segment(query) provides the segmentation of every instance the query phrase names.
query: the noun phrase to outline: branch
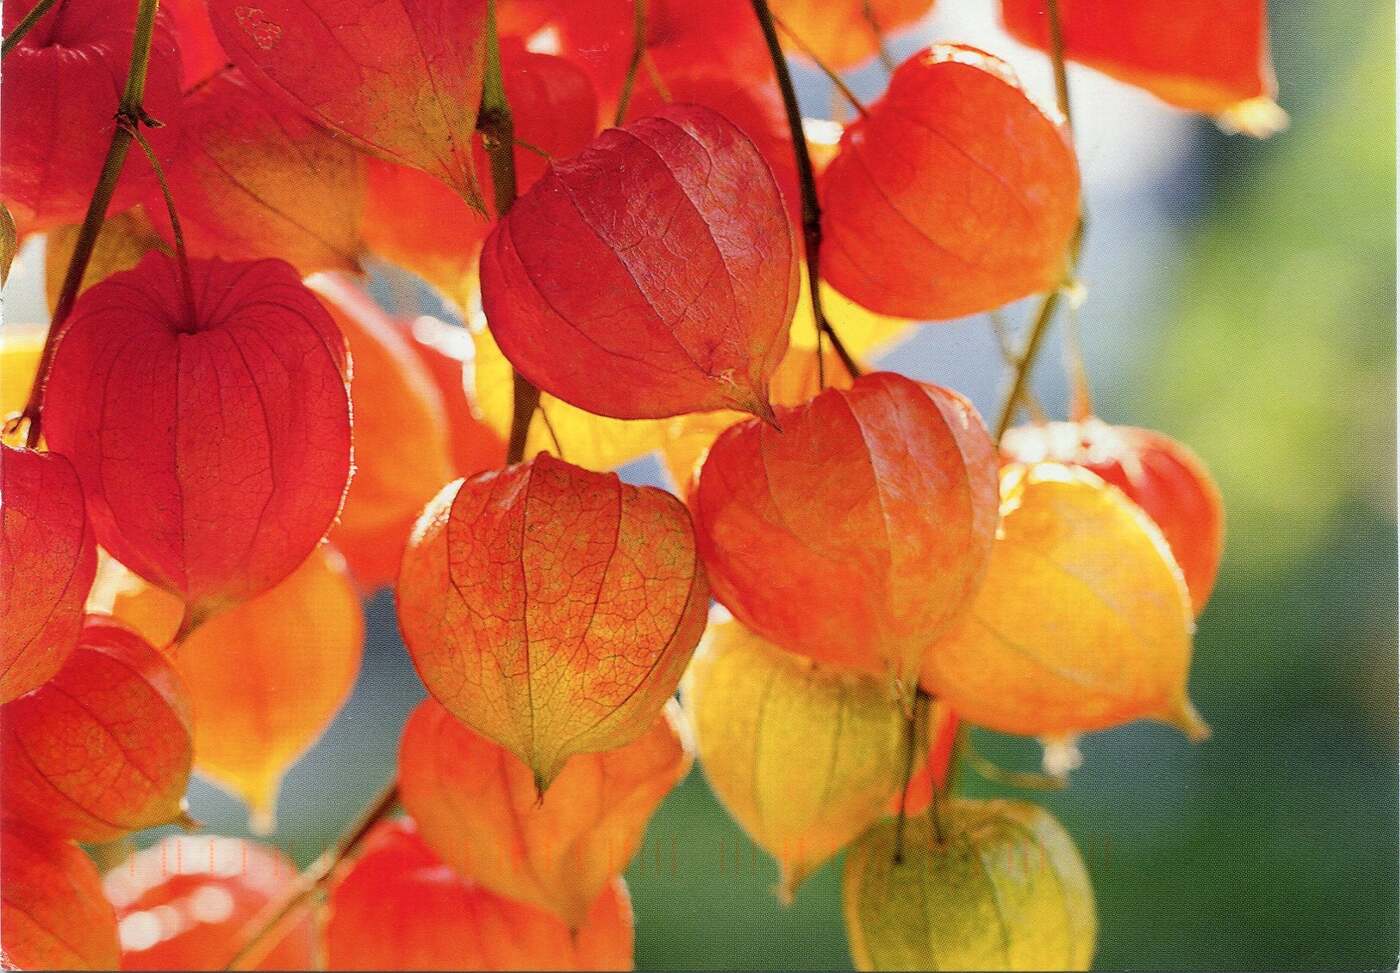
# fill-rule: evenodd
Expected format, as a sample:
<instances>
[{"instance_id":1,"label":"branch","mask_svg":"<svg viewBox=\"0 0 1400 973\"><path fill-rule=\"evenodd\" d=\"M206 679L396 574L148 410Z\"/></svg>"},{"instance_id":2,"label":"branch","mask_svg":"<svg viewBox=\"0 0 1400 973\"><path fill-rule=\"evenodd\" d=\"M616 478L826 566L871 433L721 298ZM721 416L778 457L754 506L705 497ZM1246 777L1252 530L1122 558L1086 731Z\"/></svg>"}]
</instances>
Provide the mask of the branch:
<instances>
[{"instance_id":1,"label":"branch","mask_svg":"<svg viewBox=\"0 0 1400 973\"><path fill-rule=\"evenodd\" d=\"M777 14L772 14L775 26L792 41L827 78L836 90L855 110L862 117L868 117L868 110L846 83L839 73L829 66L818 56L817 52L794 31Z\"/></svg>"},{"instance_id":2,"label":"branch","mask_svg":"<svg viewBox=\"0 0 1400 973\"><path fill-rule=\"evenodd\" d=\"M1028 335L1024 349L1017 362L1012 384L1003 403L994 437L998 442L1015 419L1032 370L1064 291L1074 280L1086 230L1086 220L1081 205L1081 211L1070 241L1063 278L1054 290L1046 294ZM1071 107L1058 0L1047 0L1052 63L1057 93L1057 105L1073 138Z\"/></svg>"},{"instance_id":3,"label":"branch","mask_svg":"<svg viewBox=\"0 0 1400 973\"><path fill-rule=\"evenodd\" d=\"M0 57L7 56L11 51L35 25L55 4L57 0L40 0L16 26L10 35L6 36L0 49Z\"/></svg>"},{"instance_id":4,"label":"branch","mask_svg":"<svg viewBox=\"0 0 1400 973\"><path fill-rule=\"evenodd\" d=\"M778 38L774 21L766 0L750 0L768 48L783 99L797 167L801 196L803 237L812 313L817 331L817 353L819 384L825 387L825 369L822 351L823 336L828 337L852 378L861 376L861 370L842 343L823 312L820 289L821 212L816 190L815 177L802 126L802 119L790 73Z\"/></svg>"},{"instance_id":5,"label":"branch","mask_svg":"<svg viewBox=\"0 0 1400 973\"><path fill-rule=\"evenodd\" d=\"M632 0L633 10L633 44L631 53L614 118L614 127L623 126L639 69L646 52L647 30L647 10L648 0Z\"/></svg>"},{"instance_id":6,"label":"branch","mask_svg":"<svg viewBox=\"0 0 1400 973\"><path fill-rule=\"evenodd\" d=\"M504 219L514 203L517 193L514 159L514 124L503 80L494 0L488 0L486 28L486 66L478 125L491 168L496 219ZM506 461L508 465L523 460L531 420L539 406L539 389L517 371L513 373L513 410Z\"/></svg>"},{"instance_id":7,"label":"branch","mask_svg":"<svg viewBox=\"0 0 1400 973\"><path fill-rule=\"evenodd\" d=\"M1025 346L1016 364L1012 383L1003 401L993 438L998 444L1016 417L1022 396L1026 388L1029 376L1049 330L1049 326L1061 299L1062 288L1057 286L1045 295L1027 338Z\"/></svg>"},{"instance_id":8,"label":"branch","mask_svg":"<svg viewBox=\"0 0 1400 973\"><path fill-rule=\"evenodd\" d=\"M131 126L131 135L142 150L151 166L164 202L172 229L178 268L186 309L192 320L195 314L195 303L186 245L182 227L163 167L149 142L136 126ZM124 119L119 119L118 124L130 124Z\"/></svg>"},{"instance_id":9,"label":"branch","mask_svg":"<svg viewBox=\"0 0 1400 973\"><path fill-rule=\"evenodd\" d=\"M900 801L900 806L896 823L894 861L895 865L902 864L904 853L904 839L907 816L908 793L913 774L919 742L919 729L921 722L926 721L930 696L921 689L915 691L913 708L908 725L907 750Z\"/></svg>"},{"instance_id":10,"label":"branch","mask_svg":"<svg viewBox=\"0 0 1400 973\"><path fill-rule=\"evenodd\" d=\"M92 196L62 286L42 352L30 396L19 420L28 422L26 445L35 448L40 440L43 401L53 357L84 277L124 165L136 126L151 122L142 106L155 18L159 0L139 0L129 70L117 113L117 121L99 179Z\"/></svg>"},{"instance_id":11,"label":"branch","mask_svg":"<svg viewBox=\"0 0 1400 973\"><path fill-rule=\"evenodd\" d=\"M273 902L250 924L253 931L225 968L230 970L250 968L260 962L277 943L272 938L284 921L326 886L339 865L356 854L375 825L389 816L398 804L398 788L396 779L390 782L339 839L324 851L301 875L288 893Z\"/></svg>"},{"instance_id":12,"label":"branch","mask_svg":"<svg viewBox=\"0 0 1400 973\"><path fill-rule=\"evenodd\" d=\"M890 74L895 70L896 64L886 45L883 31L873 7L872 0L863 0L862 7L862 14L873 34L876 42L878 57L886 73Z\"/></svg>"}]
</instances>

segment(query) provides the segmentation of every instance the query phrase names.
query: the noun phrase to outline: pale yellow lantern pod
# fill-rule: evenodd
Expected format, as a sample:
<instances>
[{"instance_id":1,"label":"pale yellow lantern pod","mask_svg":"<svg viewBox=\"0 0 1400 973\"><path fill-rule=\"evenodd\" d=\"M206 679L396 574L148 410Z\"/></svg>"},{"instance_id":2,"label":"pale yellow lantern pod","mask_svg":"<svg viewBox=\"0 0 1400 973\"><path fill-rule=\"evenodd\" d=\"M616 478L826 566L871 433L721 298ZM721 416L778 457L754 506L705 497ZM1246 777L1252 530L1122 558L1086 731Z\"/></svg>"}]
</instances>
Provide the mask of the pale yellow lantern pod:
<instances>
[{"instance_id":1,"label":"pale yellow lantern pod","mask_svg":"<svg viewBox=\"0 0 1400 973\"><path fill-rule=\"evenodd\" d=\"M853 961L859 970L947 969L952 970L1088 970L1093 959L1097 933L1096 911L1089 876L1071 838L1047 811L1028 802L953 800L940 804L937 820L926 814L906 821L902 835L896 821L888 819L871 828L847 853L843 878L843 908Z\"/></svg>"},{"instance_id":2,"label":"pale yellow lantern pod","mask_svg":"<svg viewBox=\"0 0 1400 973\"><path fill-rule=\"evenodd\" d=\"M682 698L692 726L699 758L712 790L754 841L779 861L781 875L778 896L786 903L806 877L885 813L893 795L899 791L909 755L909 721L883 681L862 673L822 666L769 644L718 609L682 685ZM913 742L919 754L926 750L921 727Z\"/></svg>"},{"instance_id":3,"label":"pale yellow lantern pod","mask_svg":"<svg viewBox=\"0 0 1400 973\"><path fill-rule=\"evenodd\" d=\"M1186 695L1194 620L1183 576L1157 526L1118 489L1085 470L1051 463L1007 465L1001 474L1002 522L983 583L964 622L926 654L921 682L927 690L948 703L967 722L1012 734L1057 737L1112 727L1145 717L1169 723L1197 742L1210 734Z\"/></svg>"}]
</instances>

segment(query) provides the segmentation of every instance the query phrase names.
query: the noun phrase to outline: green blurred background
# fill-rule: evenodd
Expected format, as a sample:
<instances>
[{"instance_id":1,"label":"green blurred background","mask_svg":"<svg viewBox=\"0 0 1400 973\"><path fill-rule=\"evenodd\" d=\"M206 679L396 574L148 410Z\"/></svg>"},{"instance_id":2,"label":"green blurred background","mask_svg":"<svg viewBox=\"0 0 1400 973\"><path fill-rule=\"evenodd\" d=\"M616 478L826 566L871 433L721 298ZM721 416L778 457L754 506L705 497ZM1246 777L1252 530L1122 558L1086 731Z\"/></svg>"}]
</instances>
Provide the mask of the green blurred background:
<instances>
[{"instance_id":1,"label":"green blurred background","mask_svg":"<svg viewBox=\"0 0 1400 973\"><path fill-rule=\"evenodd\" d=\"M1397 960L1397 758L1396 693L1394 7L1384 1L1274 4L1273 38L1282 101L1293 127L1265 143L1227 136L1086 72L1073 72L1092 226L1083 271L1090 293L1079 317L1099 411L1106 419L1159 428L1191 444L1214 470L1225 496L1230 526L1222 577L1198 633L1191 693L1216 735L1196 748L1165 727L1135 726L1092 736L1068 792L1030 796L1048 805L1077 839L1092 874L1100 912L1099 968L1395 968ZM698 768L661 808L628 875L636 911L638 968L850 968L839 903L839 862L826 866L785 910L770 893L777 872L717 807ZM398 726L421 692L394 633L392 602L383 594L370 604L371 644L357 693L328 735L286 779L276 840L307 862L392 773ZM926 328L883 360L887 366L956 386L991 412L999 392L998 358L984 319ZM991 12L974 12L966 23L940 10L921 35L900 40L903 53L931 38L963 39L962 27L996 53L1015 53L1011 42L990 33ZM196 786L193 812L218 832L245 833L242 809L210 787ZM979 734L979 749L1009 766L1033 768L1039 756L1029 743ZM1063 411L1064 385L1052 348L1036 377L1051 411ZM831 102L824 81L808 70L799 74L805 104L816 115ZM1021 53L1022 72L1044 88L1045 62ZM972 794L1010 793L967 774L963 786ZM857 90L874 95L878 71L855 77ZM655 465L639 463L627 471L636 479L655 478ZM970 0L942 0L941 8L983 6Z\"/></svg>"}]
</instances>

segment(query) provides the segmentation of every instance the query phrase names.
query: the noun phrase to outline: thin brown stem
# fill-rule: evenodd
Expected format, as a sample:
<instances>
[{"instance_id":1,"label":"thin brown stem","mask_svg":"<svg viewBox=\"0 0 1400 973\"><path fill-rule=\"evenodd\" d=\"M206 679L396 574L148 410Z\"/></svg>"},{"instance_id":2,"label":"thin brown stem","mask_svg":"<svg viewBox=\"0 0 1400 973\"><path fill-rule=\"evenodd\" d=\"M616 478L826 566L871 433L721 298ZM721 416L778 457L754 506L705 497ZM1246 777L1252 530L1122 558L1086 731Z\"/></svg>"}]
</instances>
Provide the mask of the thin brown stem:
<instances>
[{"instance_id":1,"label":"thin brown stem","mask_svg":"<svg viewBox=\"0 0 1400 973\"><path fill-rule=\"evenodd\" d=\"M632 49L614 117L614 126L619 127L623 125L640 66L646 53L647 31L647 12L648 0L632 0L633 12L633 28Z\"/></svg>"},{"instance_id":2,"label":"thin brown stem","mask_svg":"<svg viewBox=\"0 0 1400 973\"><path fill-rule=\"evenodd\" d=\"M997 341L1003 365L1014 367L1019 359L1019 355L1013 344L1011 336L999 308L988 312L988 318L993 335ZM1032 391L1026 388L1022 395L1022 403L1034 420L1039 423L1046 421L1045 411Z\"/></svg>"},{"instance_id":3,"label":"thin brown stem","mask_svg":"<svg viewBox=\"0 0 1400 973\"><path fill-rule=\"evenodd\" d=\"M999 443L1015 419L1033 367L1046 337L1062 296L1061 288L1057 287L1045 294L1026 340L1025 346L1016 364L1011 385L1003 401L993 438Z\"/></svg>"},{"instance_id":4,"label":"thin brown stem","mask_svg":"<svg viewBox=\"0 0 1400 973\"><path fill-rule=\"evenodd\" d=\"M663 102L668 104L673 101L672 95L648 51L643 54L643 65L647 72L649 80Z\"/></svg>"},{"instance_id":5,"label":"thin brown stem","mask_svg":"<svg viewBox=\"0 0 1400 973\"><path fill-rule=\"evenodd\" d=\"M1050 51L1055 82L1057 106L1071 132L1073 128L1070 95L1067 74L1063 33L1058 0L1047 0L1047 14L1050 42Z\"/></svg>"},{"instance_id":6,"label":"thin brown stem","mask_svg":"<svg viewBox=\"0 0 1400 973\"><path fill-rule=\"evenodd\" d=\"M187 313L193 319L196 307L186 246L181 224L163 167L149 142L137 127L132 127L132 136L142 150L152 168L166 208L173 234L178 269ZM124 119L118 124L127 124Z\"/></svg>"},{"instance_id":7,"label":"thin brown stem","mask_svg":"<svg viewBox=\"0 0 1400 973\"><path fill-rule=\"evenodd\" d=\"M884 33L878 18L874 10L872 0L863 0L862 7L862 15L869 26L876 41L877 53L880 61L887 74L894 72L896 64L886 45Z\"/></svg>"},{"instance_id":8,"label":"thin brown stem","mask_svg":"<svg viewBox=\"0 0 1400 973\"><path fill-rule=\"evenodd\" d=\"M816 190L814 171L802 127L802 119L790 73L778 38L774 20L765 0L750 0L769 51L776 78L782 95L795 157L801 197L803 239L812 312L817 333L817 354L819 385L825 388L825 371L822 347L824 337L829 338L838 355L853 378L860 376L861 370L843 344L825 316L822 305L820 285L821 212Z\"/></svg>"},{"instance_id":9,"label":"thin brown stem","mask_svg":"<svg viewBox=\"0 0 1400 973\"><path fill-rule=\"evenodd\" d=\"M0 57L8 56L11 51L55 4L58 0L40 0L21 20L10 34L4 38L3 42L0 46Z\"/></svg>"},{"instance_id":10,"label":"thin brown stem","mask_svg":"<svg viewBox=\"0 0 1400 973\"><path fill-rule=\"evenodd\" d=\"M280 930L284 921L321 892L333 877L339 865L356 854L375 825L388 817L398 805L398 780L391 780L337 841L323 851L299 877L287 893L272 902L250 924L251 932L226 968L231 970L251 968L261 961L276 944L274 934Z\"/></svg>"},{"instance_id":11,"label":"thin brown stem","mask_svg":"<svg viewBox=\"0 0 1400 973\"><path fill-rule=\"evenodd\" d=\"M834 88L857 112L862 117L868 116L868 110L837 72L822 61L813 48L809 45L777 15L773 14L773 20L778 29L802 51L822 72L832 84Z\"/></svg>"},{"instance_id":12,"label":"thin brown stem","mask_svg":"<svg viewBox=\"0 0 1400 973\"><path fill-rule=\"evenodd\" d=\"M26 444L34 449L40 440L43 400L54 353L61 338L84 277L124 165L136 125L149 122L142 105L155 19L159 0L139 0L129 70L117 114L118 119L100 175L81 226L73 254L68 265L41 356L33 386L20 420L28 423Z\"/></svg>"},{"instance_id":13,"label":"thin brown stem","mask_svg":"<svg viewBox=\"0 0 1400 973\"><path fill-rule=\"evenodd\" d=\"M496 219L504 219L513 205L517 194L514 154L514 121L504 87L494 0L488 0L486 32L486 65L478 124L490 165ZM506 462L513 465L523 459L531 421L538 408L540 391L527 379L516 370L513 374L513 407Z\"/></svg>"},{"instance_id":14,"label":"thin brown stem","mask_svg":"<svg viewBox=\"0 0 1400 973\"><path fill-rule=\"evenodd\" d=\"M1087 226L1082 208L1069 245L1061 282L1050 292L1046 294L1028 335L1024 349L1016 365L1011 387L1003 403L996 430L998 442L1014 420L1026 391L1029 378L1065 288L1073 284ZM1058 0L1048 0L1048 16L1051 45L1051 57L1057 93L1057 105L1072 135L1072 116Z\"/></svg>"},{"instance_id":15,"label":"thin brown stem","mask_svg":"<svg viewBox=\"0 0 1400 973\"><path fill-rule=\"evenodd\" d=\"M922 690L916 690L912 712L909 719L906 758L903 776L899 811L896 823L894 864L902 864L904 853L904 840L907 817L908 793L913 774L918 748L920 724L926 720L930 697Z\"/></svg>"}]
</instances>

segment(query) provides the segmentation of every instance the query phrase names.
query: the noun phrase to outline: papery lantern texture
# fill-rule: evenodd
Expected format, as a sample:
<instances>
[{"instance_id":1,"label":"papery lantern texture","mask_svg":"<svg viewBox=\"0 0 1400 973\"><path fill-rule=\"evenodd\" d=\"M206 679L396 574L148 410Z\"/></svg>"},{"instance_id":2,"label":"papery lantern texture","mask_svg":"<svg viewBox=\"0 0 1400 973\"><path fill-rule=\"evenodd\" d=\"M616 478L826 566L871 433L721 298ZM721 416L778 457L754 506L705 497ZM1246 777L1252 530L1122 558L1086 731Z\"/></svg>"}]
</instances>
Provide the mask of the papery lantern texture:
<instances>
[{"instance_id":1,"label":"papery lantern texture","mask_svg":"<svg viewBox=\"0 0 1400 973\"><path fill-rule=\"evenodd\" d=\"M683 684L684 703L693 723L698 753L711 788L749 835L780 862L779 897L789 901L807 876L884 814L889 800L900 788L903 774L912 761L909 746L921 747L922 725L911 741L907 716L882 682L864 673L817 664L770 645L734 621L713 621Z\"/></svg>"},{"instance_id":2,"label":"papery lantern texture","mask_svg":"<svg viewBox=\"0 0 1400 973\"><path fill-rule=\"evenodd\" d=\"M1276 88L1269 47L1266 0L1197 0L1183 5L1165 0L1137 0L1128 4L1114 0L1058 0L1060 30L1065 57L1145 90L1174 106L1215 116L1225 125L1256 135L1273 134L1288 120L1273 100ZM1047 52L1053 50L1049 14L1045 0L1001 0L1002 20L1013 37Z\"/></svg>"},{"instance_id":3,"label":"papery lantern texture","mask_svg":"<svg viewBox=\"0 0 1400 973\"><path fill-rule=\"evenodd\" d=\"M1157 526L1125 495L1090 472L1053 463L1008 465L1002 472L1002 521L985 579L963 621L926 654L922 683L929 692L946 701L968 722L1011 734L1059 736L1102 729L1145 717L1169 723L1197 742L1210 734L1186 695L1194 627L1189 597L1181 572Z\"/></svg>"},{"instance_id":4,"label":"papery lantern texture","mask_svg":"<svg viewBox=\"0 0 1400 973\"><path fill-rule=\"evenodd\" d=\"M112 907L103 896L99 873L85 853L71 842L43 833L18 820L7 817L0 821L0 886L4 886L0 904L0 941L7 965L28 969L77 969L110 970L118 967L117 925Z\"/></svg>"},{"instance_id":5,"label":"papery lantern texture","mask_svg":"<svg viewBox=\"0 0 1400 973\"><path fill-rule=\"evenodd\" d=\"M532 906L505 898L452 871L422 840L412 819L380 822L368 836L362 854L330 891L324 937L327 966L333 970L411 969L416 970L630 970L632 966L632 914L626 887L620 878L612 880L591 905L584 922L572 929L560 920Z\"/></svg>"},{"instance_id":6,"label":"papery lantern texture","mask_svg":"<svg viewBox=\"0 0 1400 973\"><path fill-rule=\"evenodd\" d=\"M626 868L640 847L648 820L666 795L687 775L693 759L683 715L672 701L640 736L620 748L572 756L544 795L537 795L531 770L514 755L470 729L431 698L412 712L401 737L398 782L404 807L416 820L424 840L448 864L496 893L546 910L574 928L582 924L603 888Z\"/></svg>"},{"instance_id":7,"label":"papery lantern texture","mask_svg":"<svg viewBox=\"0 0 1400 973\"><path fill-rule=\"evenodd\" d=\"M193 752L190 697L169 659L134 632L113 620L90 615L77 646L57 674L37 690L0 708L0 781L3 785L5 811L60 837L90 842L113 841L133 831L169 824L182 817Z\"/></svg>"},{"instance_id":8,"label":"papery lantern texture","mask_svg":"<svg viewBox=\"0 0 1400 973\"><path fill-rule=\"evenodd\" d=\"M0 703L7 702L41 685L57 672L77 643L83 620L83 607L96 572L95 544L77 473L63 456L0 445L0 529L6 556L0 560L0 646Z\"/></svg>"},{"instance_id":9,"label":"papery lantern texture","mask_svg":"<svg viewBox=\"0 0 1400 973\"><path fill-rule=\"evenodd\" d=\"M418 168L443 181L471 203L480 207L480 195L471 147L482 90L486 0L402 0L345 7L343 0L265 0L257 7L234 0L210 0L209 9L214 30L232 62L271 96L285 99L316 120L380 157ZM335 29L346 15L352 17L354 30Z\"/></svg>"},{"instance_id":10,"label":"papery lantern texture","mask_svg":"<svg viewBox=\"0 0 1400 973\"><path fill-rule=\"evenodd\" d=\"M984 570L997 522L995 450L974 408L956 393L889 373L871 373L846 390L830 388L802 407L778 412L783 432L750 420L731 427L712 446L691 499L699 544L716 598L751 629L781 647L820 661L893 677L910 693L926 650L960 617Z\"/></svg>"},{"instance_id":11,"label":"papery lantern texture","mask_svg":"<svg viewBox=\"0 0 1400 973\"><path fill-rule=\"evenodd\" d=\"M311 122L294 107L259 90L236 69L226 69L186 95L182 104L181 161L167 175L189 252L195 256L236 260L274 257L289 262L304 275L321 270L357 270L366 191L365 158L342 139ZM168 241L173 240L163 199L153 190L144 205Z\"/></svg>"},{"instance_id":12,"label":"papery lantern texture","mask_svg":"<svg viewBox=\"0 0 1400 973\"><path fill-rule=\"evenodd\" d=\"M944 44L922 51L904 62L892 76L887 93L845 131L837 154L820 180L824 230L823 267L826 278L845 295L876 312L912 318L947 319L989 310L1062 283L1079 211L1079 172L1066 130L1025 95L1004 62L975 48Z\"/></svg>"},{"instance_id":13,"label":"papery lantern texture","mask_svg":"<svg viewBox=\"0 0 1400 973\"><path fill-rule=\"evenodd\" d=\"M592 413L626 419L657 418L724 407L768 416L768 380L786 350L786 333L798 293L797 250L778 185L755 146L735 125L710 108L673 104L655 115L605 132L578 156L555 164L498 224L486 242L481 261L482 303L494 337L510 362L541 389Z\"/></svg>"},{"instance_id":14,"label":"papery lantern texture","mask_svg":"<svg viewBox=\"0 0 1400 973\"><path fill-rule=\"evenodd\" d=\"M137 5L111 4L97 0L64 0L59 10L41 18L4 59L5 80L0 100L0 139L5 145L0 167L0 193L22 233L82 221L114 132L119 101L129 71ZM180 120L180 54L167 16L158 9L143 97L144 110L164 126L149 131L148 140L167 168L173 161ZM116 187L114 206L119 210L130 205L154 185L149 164L140 151L130 151ZM20 0L4 6L4 33L6 38L39 0Z\"/></svg>"},{"instance_id":15,"label":"papery lantern texture","mask_svg":"<svg viewBox=\"0 0 1400 973\"><path fill-rule=\"evenodd\" d=\"M406 645L427 688L456 716L530 765L539 788L545 788L572 754L619 747L646 731L674 691L704 626L708 590L688 514L678 499L657 489L624 485L615 475L588 472L543 453L531 461L450 484L426 507L406 550L397 591L398 616Z\"/></svg>"},{"instance_id":16,"label":"papery lantern texture","mask_svg":"<svg viewBox=\"0 0 1400 973\"><path fill-rule=\"evenodd\" d=\"M930 814L908 820L902 828L890 819L874 827L849 849L843 876L843 904L853 959L858 970L949 969L1014 970L1088 970L1094 955L1098 921L1089 876L1071 838L1047 811L1027 802L948 800L936 819Z\"/></svg>"},{"instance_id":17,"label":"papery lantern texture","mask_svg":"<svg viewBox=\"0 0 1400 973\"><path fill-rule=\"evenodd\" d=\"M1224 544L1224 510L1220 493L1204 464L1188 447L1158 432L1134 427L1112 426L1093 418L1076 423L1051 423L1011 429L1000 443L1004 457L1026 463L1049 461L1084 467L1118 488L1143 509L1160 528L1182 570L1197 616L1205 608L1218 572Z\"/></svg>"},{"instance_id":18,"label":"papery lantern texture","mask_svg":"<svg viewBox=\"0 0 1400 973\"><path fill-rule=\"evenodd\" d=\"M80 297L55 357L46 399L45 432L53 448L64 453L79 471L98 542L137 574L186 598L194 614L215 611L265 591L297 567L324 536L340 508L350 471L349 369L344 339L325 310L288 264L273 260L244 263L191 260L192 307L188 306L175 260L155 252L133 270L113 275Z\"/></svg>"}]
</instances>

